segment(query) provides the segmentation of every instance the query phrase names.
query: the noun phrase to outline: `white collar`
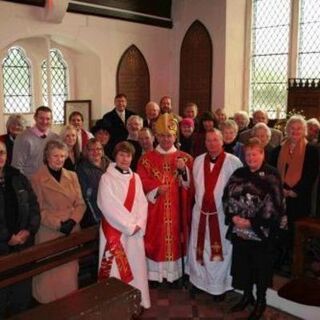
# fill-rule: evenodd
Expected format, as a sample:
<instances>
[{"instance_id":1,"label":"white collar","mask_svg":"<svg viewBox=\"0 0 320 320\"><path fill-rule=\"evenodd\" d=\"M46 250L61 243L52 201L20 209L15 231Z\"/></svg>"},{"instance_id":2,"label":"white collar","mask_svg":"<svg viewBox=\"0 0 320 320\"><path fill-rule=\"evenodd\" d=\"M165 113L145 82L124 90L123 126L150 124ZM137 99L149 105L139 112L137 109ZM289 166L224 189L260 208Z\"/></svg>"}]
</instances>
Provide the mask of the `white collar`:
<instances>
[{"instance_id":1,"label":"white collar","mask_svg":"<svg viewBox=\"0 0 320 320\"><path fill-rule=\"evenodd\" d=\"M173 153L177 151L176 147L173 145L170 149L166 151L161 148L160 145L157 145L156 148L157 151L162 154L169 154Z\"/></svg>"}]
</instances>

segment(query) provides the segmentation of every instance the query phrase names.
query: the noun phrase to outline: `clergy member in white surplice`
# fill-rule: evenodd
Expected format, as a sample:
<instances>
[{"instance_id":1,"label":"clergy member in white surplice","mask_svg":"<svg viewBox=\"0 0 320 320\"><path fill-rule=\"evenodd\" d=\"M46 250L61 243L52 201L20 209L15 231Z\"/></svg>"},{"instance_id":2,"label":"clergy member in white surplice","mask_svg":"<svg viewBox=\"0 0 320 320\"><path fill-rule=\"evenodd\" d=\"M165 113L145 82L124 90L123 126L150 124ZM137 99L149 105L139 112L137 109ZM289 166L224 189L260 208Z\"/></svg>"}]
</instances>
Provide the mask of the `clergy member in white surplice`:
<instances>
[{"instance_id":1,"label":"clergy member in white surplice","mask_svg":"<svg viewBox=\"0 0 320 320\"><path fill-rule=\"evenodd\" d=\"M106 279L110 277L115 277L132 286L140 290L142 295L142 305L145 309L150 307L150 301L147 276L147 271L144 241L144 236L146 225L148 204L143 191L141 181L138 175L131 171L130 166L134 153L134 148L129 142L120 142L115 147L114 151L115 163L110 164L106 172L101 178L98 193L98 205L103 215L101 220L100 235L99 262L99 279Z\"/></svg>"},{"instance_id":2,"label":"clergy member in white surplice","mask_svg":"<svg viewBox=\"0 0 320 320\"><path fill-rule=\"evenodd\" d=\"M205 143L208 152L197 157L194 162L193 168L193 172L195 191L195 203L192 214L192 223L190 240L188 252L188 262L187 269L190 276L190 281L194 287L207 292L215 296L216 301L223 300L225 292L232 289L230 271L232 252L232 245L230 241L225 238L227 229L224 220L224 214L223 210L222 199L224 188L229 178L236 169L242 166L241 161L236 157L230 154L224 152L222 147L223 143L221 132L216 129L206 132Z\"/></svg>"}]
</instances>

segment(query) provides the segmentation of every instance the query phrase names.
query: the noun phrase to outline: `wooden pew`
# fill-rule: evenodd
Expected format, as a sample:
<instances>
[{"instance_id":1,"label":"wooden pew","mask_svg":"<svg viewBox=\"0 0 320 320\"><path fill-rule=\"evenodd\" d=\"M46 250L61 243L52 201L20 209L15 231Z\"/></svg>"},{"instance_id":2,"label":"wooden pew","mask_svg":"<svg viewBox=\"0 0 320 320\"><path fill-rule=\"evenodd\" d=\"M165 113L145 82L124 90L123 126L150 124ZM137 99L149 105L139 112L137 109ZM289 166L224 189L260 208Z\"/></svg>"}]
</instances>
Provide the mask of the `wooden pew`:
<instances>
[{"instance_id":1,"label":"wooden pew","mask_svg":"<svg viewBox=\"0 0 320 320\"><path fill-rule=\"evenodd\" d=\"M65 320L69 319L76 320L121 320L131 320L133 315L138 315L140 310L140 304L141 298L139 290L125 284L119 280L111 277L109 280L98 283L79 290L75 293L51 303L39 306L24 313L11 318L13 320L34 320L38 319L45 320Z\"/></svg>"},{"instance_id":2,"label":"wooden pew","mask_svg":"<svg viewBox=\"0 0 320 320\"><path fill-rule=\"evenodd\" d=\"M88 287L81 289L70 295L49 304L39 306L14 317L13 319L42 319L46 320L55 319L102 319L131 319L131 316L139 313L141 298L139 290L127 285L116 279L110 279L103 282L94 284ZM23 251L0 257L0 288L10 285L31 277L65 263L88 255L97 253L98 249L98 227L92 227L72 234L66 237L60 238L33 246Z\"/></svg>"}]
</instances>

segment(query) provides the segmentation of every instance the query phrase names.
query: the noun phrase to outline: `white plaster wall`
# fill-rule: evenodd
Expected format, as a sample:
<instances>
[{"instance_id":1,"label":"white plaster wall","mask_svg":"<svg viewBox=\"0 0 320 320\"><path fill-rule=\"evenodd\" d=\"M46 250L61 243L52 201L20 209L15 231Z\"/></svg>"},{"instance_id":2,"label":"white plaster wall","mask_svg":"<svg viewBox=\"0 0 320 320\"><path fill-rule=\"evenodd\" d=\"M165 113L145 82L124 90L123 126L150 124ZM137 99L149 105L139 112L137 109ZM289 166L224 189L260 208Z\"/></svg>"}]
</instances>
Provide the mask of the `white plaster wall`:
<instances>
[{"instance_id":1,"label":"white plaster wall","mask_svg":"<svg viewBox=\"0 0 320 320\"><path fill-rule=\"evenodd\" d=\"M243 109L246 110L246 106L243 105L244 101L243 92L244 94L244 86L247 87L244 81L245 56L246 42L246 8L247 0L227 0L226 13L226 34L225 67L225 79L224 102L224 107L229 117L232 116L235 112Z\"/></svg>"},{"instance_id":2,"label":"white plaster wall","mask_svg":"<svg viewBox=\"0 0 320 320\"><path fill-rule=\"evenodd\" d=\"M179 94L180 49L185 33L191 24L197 19L205 25L211 35L213 46L212 108L225 107L233 109L240 109L242 96L239 78L243 71L243 46L242 39L244 16L243 6L246 0L173 0L172 5L173 29L168 29L104 18L66 13L61 23L55 23L47 22L43 19L45 12L43 8L23 5L0 1L0 53L13 43L20 39L33 38L19 41L35 49L32 59L36 60L42 54L45 47L42 43L44 37L48 37L52 43L61 47L72 67L71 75L72 85L70 92L70 99L91 99L93 103L92 115L94 120L100 117L106 112L111 110L116 89L116 73L119 60L126 49L134 43L144 55L150 71L150 85L151 99L157 101L164 95L172 95L175 112L178 110ZM0 110L0 133L4 130L4 115ZM35 90L40 84L39 74L35 80ZM2 87L0 82L0 103L1 105ZM40 104L39 98L35 103L35 107Z\"/></svg>"},{"instance_id":3,"label":"white plaster wall","mask_svg":"<svg viewBox=\"0 0 320 320\"><path fill-rule=\"evenodd\" d=\"M168 42L172 30L133 23L124 22L119 20L110 19L66 13L62 23L58 24L42 21L44 9L36 7L15 4L0 1L0 53L19 39L32 38L41 38L48 35L51 40L64 48L72 48L75 52L70 52L71 62L74 66L74 86L71 90L70 99L91 99L93 103L93 118L99 118L106 112L111 110L116 89L116 73L119 60L122 54L130 45L134 44L141 50L149 66L151 86L151 99L158 101L162 95L172 91L169 80L170 60ZM4 115L0 111L0 132L4 132ZM28 43L29 47L32 45L42 52L41 47L33 41L23 41ZM40 82L35 78L35 88ZM39 101L35 101L35 107L39 105ZM2 85L0 91L2 97Z\"/></svg>"}]
</instances>

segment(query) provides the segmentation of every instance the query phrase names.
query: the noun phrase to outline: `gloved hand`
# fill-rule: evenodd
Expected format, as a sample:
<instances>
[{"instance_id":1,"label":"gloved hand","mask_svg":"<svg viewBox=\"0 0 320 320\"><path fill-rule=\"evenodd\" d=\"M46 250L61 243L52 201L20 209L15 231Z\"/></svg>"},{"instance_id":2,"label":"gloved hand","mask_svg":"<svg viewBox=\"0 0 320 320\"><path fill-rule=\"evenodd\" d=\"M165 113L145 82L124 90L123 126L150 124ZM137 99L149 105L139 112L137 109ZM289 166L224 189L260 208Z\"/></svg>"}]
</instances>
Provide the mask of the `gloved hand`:
<instances>
[{"instance_id":1,"label":"gloved hand","mask_svg":"<svg viewBox=\"0 0 320 320\"><path fill-rule=\"evenodd\" d=\"M64 235L69 235L71 232L73 228L76 224L76 223L73 219L69 219L63 222L61 222L61 226L59 231L62 233L66 234Z\"/></svg>"}]
</instances>

